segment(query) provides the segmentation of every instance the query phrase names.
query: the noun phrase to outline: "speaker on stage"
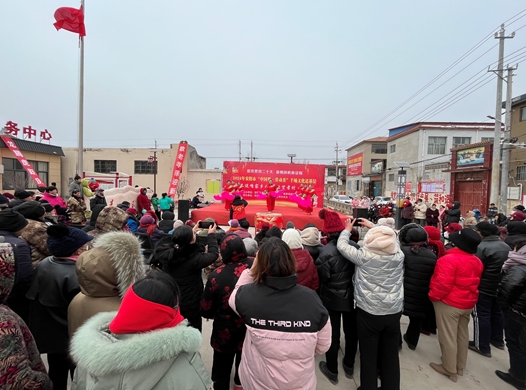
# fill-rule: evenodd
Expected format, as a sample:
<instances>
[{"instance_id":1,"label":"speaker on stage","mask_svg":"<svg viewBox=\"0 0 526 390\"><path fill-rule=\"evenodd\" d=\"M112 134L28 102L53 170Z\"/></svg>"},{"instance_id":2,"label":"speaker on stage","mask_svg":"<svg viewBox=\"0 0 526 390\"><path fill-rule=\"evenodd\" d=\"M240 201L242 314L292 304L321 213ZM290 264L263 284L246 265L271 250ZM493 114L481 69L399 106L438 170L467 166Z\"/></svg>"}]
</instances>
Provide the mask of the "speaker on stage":
<instances>
[{"instance_id":1,"label":"speaker on stage","mask_svg":"<svg viewBox=\"0 0 526 390\"><path fill-rule=\"evenodd\" d=\"M185 222L189 219L190 215L189 211L190 209L190 200L182 199L178 201L178 214L177 219L181 220L181 221Z\"/></svg>"},{"instance_id":2,"label":"speaker on stage","mask_svg":"<svg viewBox=\"0 0 526 390\"><path fill-rule=\"evenodd\" d=\"M368 219L368 209L366 208L353 208L353 218L363 218Z\"/></svg>"}]
</instances>

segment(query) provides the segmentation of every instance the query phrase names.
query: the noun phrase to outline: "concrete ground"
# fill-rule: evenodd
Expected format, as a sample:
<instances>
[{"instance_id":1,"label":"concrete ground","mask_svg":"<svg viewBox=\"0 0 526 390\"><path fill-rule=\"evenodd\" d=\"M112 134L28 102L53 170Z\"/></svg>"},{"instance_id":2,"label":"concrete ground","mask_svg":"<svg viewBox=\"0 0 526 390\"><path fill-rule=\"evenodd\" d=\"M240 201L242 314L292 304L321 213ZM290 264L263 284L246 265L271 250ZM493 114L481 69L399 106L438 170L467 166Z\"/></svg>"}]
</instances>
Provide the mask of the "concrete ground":
<instances>
[{"instance_id":1,"label":"concrete ground","mask_svg":"<svg viewBox=\"0 0 526 390\"><path fill-rule=\"evenodd\" d=\"M514 388L498 378L495 374L495 370L507 371L509 367L509 361L507 350L503 351L492 347L492 358L487 358L472 351L468 351L468 359L466 372L454 383L444 376L437 373L429 365L430 361L440 363L440 349L436 335L426 336L422 334L419 343L415 351L411 351L404 342L403 348L400 354L401 378L401 389L405 390L452 389L456 388L461 389L491 390L498 389L504 390ZM341 362L343 355L340 349L339 367L339 385L332 385L320 371L318 367L319 361L325 360L325 355L316 355L316 373L318 381L317 390L323 390L341 389L354 390L359 386L360 361L358 352L355 362L355 374L353 379L346 379ZM210 336L212 328L212 321L203 321L203 343L200 349L201 355L207 369L211 372L213 353L210 344ZM402 316L402 333L405 333L408 323L408 317ZM470 322L470 335L472 335L472 326ZM343 330L341 344L344 345Z\"/></svg>"},{"instance_id":2,"label":"concrete ground","mask_svg":"<svg viewBox=\"0 0 526 390\"><path fill-rule=\"evenodd\" d=\"M405 342L400 353L401 379L401 390L410 390L464 389L491 390L497 389L501 390L512 389L514 388L501 380L495 375L495 370L507 371L509 367L509 358L507 350L500 350L492 348L492 358L487 358L472 351L468 351L468 359L466 371L462 377L458 377L457 383L453 383L446 377L437 373L429 366L430 362L440 363L440 349L436 335L427 336L421 335L416 351L411 351ZM340 349L339 368L339 381L338 385L332 385L319 370L318 365L320 361L325 360L325 355L316 355L316 373L318 381L317 390L339 389L354 390L359 386L360 366L359 351L355 360L355 372L353 380L345 377L341 363L343 355ZM203 340L200 350L203 361L210 374L213 360L213 351L210 345L210 338L213 322L203 319ZM402 316L402 333L404 333L409 321L407 317ZM472 323L470 323L470 337L472 338L473 330ZM341 345L344 345L343 330L342 333ZM254 228L250 228L250 232L254 235ZM42 355L47 366L46 356ZM228 226L222 228L227 231ZM233 384L233 372L232 374L232 386Z\"/></svg>"}]
</instances>

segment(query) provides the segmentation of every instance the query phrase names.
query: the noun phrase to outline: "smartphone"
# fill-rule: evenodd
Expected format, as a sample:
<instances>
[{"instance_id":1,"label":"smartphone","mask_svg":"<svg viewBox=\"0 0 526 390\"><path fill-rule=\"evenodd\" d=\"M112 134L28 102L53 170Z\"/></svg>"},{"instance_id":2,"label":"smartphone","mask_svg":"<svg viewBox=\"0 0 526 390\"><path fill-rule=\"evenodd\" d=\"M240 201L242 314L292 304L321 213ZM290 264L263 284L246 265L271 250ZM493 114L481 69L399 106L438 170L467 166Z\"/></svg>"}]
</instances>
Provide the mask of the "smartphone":
<instances>
[{"instance_id":1,"label":"smartphone","mask_svg":"<svg viewBox=\"0 0 526 390\"><path fill-rule=\"evenodd\" d=\"M200 220L198 227L202 229L207 229L214 224L213 222L201 221Z\"/></svg>"},{"instance_id":2,"label":"smartphone","mask_svg":"<svg viewBox=\"0 0 526 390\"><path fill-rule=\"evenodd\" d=\"M361 218L357 218L356 221L358 223L362 223L363 221L363 219Z\"/></svg>"}]
</instances>

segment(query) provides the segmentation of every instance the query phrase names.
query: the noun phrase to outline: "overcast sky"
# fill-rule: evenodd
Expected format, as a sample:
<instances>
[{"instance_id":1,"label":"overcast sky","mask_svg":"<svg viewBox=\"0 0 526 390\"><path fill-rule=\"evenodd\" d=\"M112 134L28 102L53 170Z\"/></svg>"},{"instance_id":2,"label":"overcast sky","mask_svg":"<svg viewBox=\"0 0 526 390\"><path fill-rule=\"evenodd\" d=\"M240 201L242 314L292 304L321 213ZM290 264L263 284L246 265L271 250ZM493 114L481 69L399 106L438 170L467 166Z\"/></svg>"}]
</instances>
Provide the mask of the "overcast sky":
<instances>
[{"instance_id":1,"label":"overcast sky","mask_svg":"<svg viewBox=\"0 0 526 390\"><path fill-rule=\"evenodd\" d=\"M286 161L288 153L296 153L299 161L307 160L313 163L331 163L335 158L334 148L337 141L342 150L365 138L387 135L387 129L420 120L445 121L490 121L485 117L495 113L496 77L485 70L498 59L497 42L491 35L503 21L511 23L507 33L517 30L515 38L507 40L505 52L511 64L526 60L526 2L519 0L500 2L492 0L391 1L385 0L356 1L264 0L186 1L86 0L85 121L85 147L151 147L156 139L161 147L186 139L206 158L208 168L221 166L224 159L238 159L238 140L242 140L242 153L245 158L250 152L250 141L254 141L254 156L263 160ZM47 128L53 135L52 144L68 147L77 145L79 39L72 32L55 31L53 13L60 6L80 6L78 0L0 0L0 125L9 120L41 130ZM471 54L403 107L397 108L480 42ZM526 66L525 62L519 65L514 82L514 96L526 93Z\"/></svg>"}]
</instances>

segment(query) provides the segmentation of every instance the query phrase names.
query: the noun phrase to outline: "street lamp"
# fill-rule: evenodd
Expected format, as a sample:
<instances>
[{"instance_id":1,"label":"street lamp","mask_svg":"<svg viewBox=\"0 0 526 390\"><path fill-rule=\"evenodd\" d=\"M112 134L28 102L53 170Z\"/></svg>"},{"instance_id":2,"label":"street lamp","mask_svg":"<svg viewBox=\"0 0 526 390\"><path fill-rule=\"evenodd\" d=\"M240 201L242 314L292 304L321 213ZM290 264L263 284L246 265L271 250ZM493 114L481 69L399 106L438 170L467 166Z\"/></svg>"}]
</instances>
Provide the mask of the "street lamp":
<instances>
[{"instance_id":1,"label":"street lamp","mask_svg":"<svg viewBox=\"0 0 526 390\"><path fill-rule=\"evenodd\" d=\"M297 157L296 156L296 154L287 154L288 158L289 156L291 160L290 162L292 165L293 161L293 158Z\"/></svg>"}]
</instances>

